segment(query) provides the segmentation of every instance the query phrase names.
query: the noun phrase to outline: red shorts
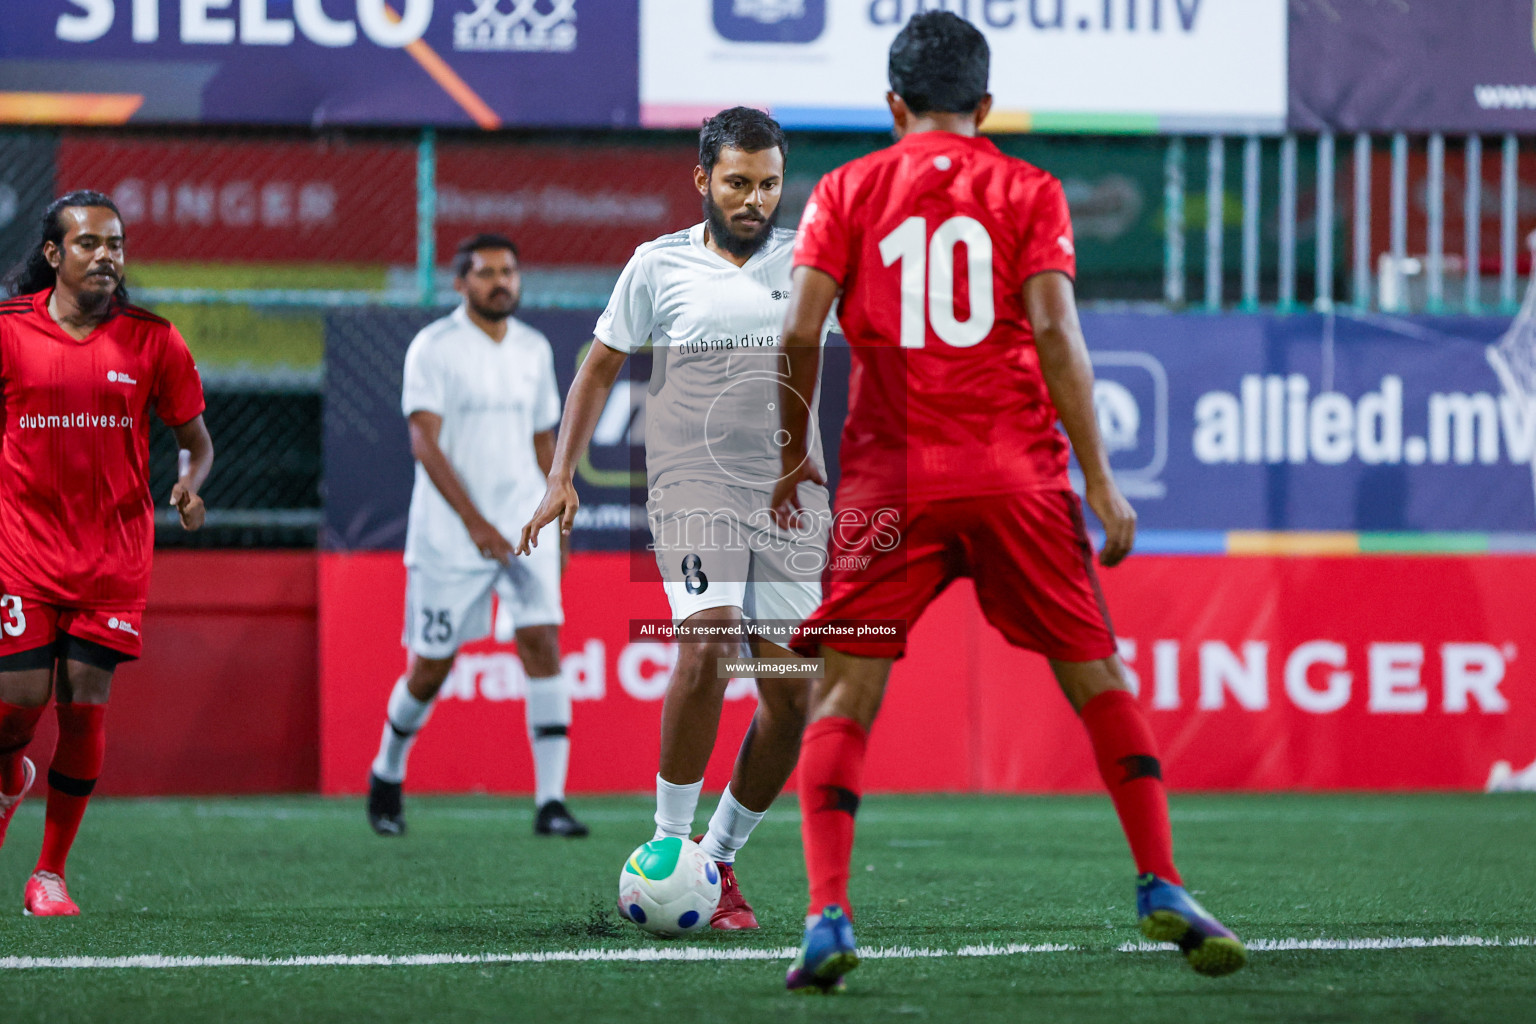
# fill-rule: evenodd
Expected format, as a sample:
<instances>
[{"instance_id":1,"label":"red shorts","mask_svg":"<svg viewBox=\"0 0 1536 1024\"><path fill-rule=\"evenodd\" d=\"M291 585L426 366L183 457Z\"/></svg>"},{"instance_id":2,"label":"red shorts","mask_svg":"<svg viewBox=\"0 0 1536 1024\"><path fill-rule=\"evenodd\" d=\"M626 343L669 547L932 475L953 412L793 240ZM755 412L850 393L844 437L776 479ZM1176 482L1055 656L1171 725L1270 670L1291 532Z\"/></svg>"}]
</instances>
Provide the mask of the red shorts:
<instances>
[{"instance_id":1,"label":"red shorts","mask_svg":"<svg viewBox=\"0 0 1536 1024\"><path fill-rule=\"evenodd\" d=\"M1081 502L1072 491L1046 490L910 503L894 513L903 521L895 525L890 515L840 509L835 518L824 600L804 626L808 636L792 645L799 654L815 655L818 645L869 658L901 658L905 651L905 631L891 641L815 639L818 625L877 620L913 625L932 601L956 578L971 577L985 618L1013 644L1060 661L1096 661L1117 653L1112 627L1093 565L1093 552L1085 530Z\"/></svg>"},{"instance_id":2,"label":"red shorts","mask_svg":"<svg viewBox=\"0 0 1536 1024\"><path fill-rule=\"evenodd\" d=\"M15 595L0 595L0 658L45 648L53 649L64 635L97 644L129 659L140 657L142 650L141 626L143 610L113 609L84 609L54 605Z\"/></svg>"}]
</instances>

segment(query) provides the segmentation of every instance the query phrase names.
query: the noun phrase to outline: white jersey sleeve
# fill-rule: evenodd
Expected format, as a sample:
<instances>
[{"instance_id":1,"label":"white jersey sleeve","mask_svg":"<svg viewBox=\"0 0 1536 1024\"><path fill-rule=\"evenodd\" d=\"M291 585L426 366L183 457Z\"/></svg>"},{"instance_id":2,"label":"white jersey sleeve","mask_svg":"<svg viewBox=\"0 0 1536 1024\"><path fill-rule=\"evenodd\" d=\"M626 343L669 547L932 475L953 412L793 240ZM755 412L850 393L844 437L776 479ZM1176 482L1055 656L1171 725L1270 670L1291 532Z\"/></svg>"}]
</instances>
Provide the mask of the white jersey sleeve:
<instances>
[{"instance_id":1,"label":"white jersey sleeve","mask_svg":"<svg viewBox=\"0 0 1536 1024\"><path fill-rule=\"evenodd\" d=\"M650 243L635 252L621 274L607 306L597 321L593 336L610 347L628 353L636 352L648 343L656 325L656 307L654 289L648 272L644 253Z\"/></svg>"},{"instance_id":2,"label":"white jersey sleeve","mask_svg":"<svg viewBox=\"0 0 1536 1024\"><path fill-rule=\"evenodd\" d=\"M538 382L537 382L532 419L536 433L557 429L561 416L561 404L553 361L552 350L547 340L540 334L541 347L541 357Z\"/></svg>"},{"instance_id":3,"label":"white jersey sleeve","mask_svg":"<svg viewBox=\"0 0 1536 1024\"><path fill-rule=\"evenodd\" d=\"M427 411L443 417L448 407L447 374L439 359L435 357L434 347L424 334L418 334L409 347L405 358L402 379L402 412L407 417L417 411Z\"/></svg>"}]
</instances>

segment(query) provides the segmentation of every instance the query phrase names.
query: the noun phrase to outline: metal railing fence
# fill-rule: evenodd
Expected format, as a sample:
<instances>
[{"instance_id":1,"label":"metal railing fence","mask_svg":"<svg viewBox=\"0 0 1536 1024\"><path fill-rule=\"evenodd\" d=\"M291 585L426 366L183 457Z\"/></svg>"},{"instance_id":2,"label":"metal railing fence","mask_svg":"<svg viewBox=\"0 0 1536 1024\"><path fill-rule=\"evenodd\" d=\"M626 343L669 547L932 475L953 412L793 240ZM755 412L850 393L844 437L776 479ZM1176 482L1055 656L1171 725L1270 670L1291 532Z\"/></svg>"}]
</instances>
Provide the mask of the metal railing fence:
<instances>
[{"instance_id":1,"label":"metal railing fence","mask_svg":"<svg viewBox=\"0 0 1536 1024\"><path fill-rule=\"evenodd\" d=\"M1191 151L1204 147L1204 219L1198 277L1200 307L1210 311L1226 309L1331 310L1337 305L1396 313L1513 313L1519 306L1519 279L1529 257L1521 236L1536 226L1536 191L1531 147L1512 134L1496 138L1357 134L1345 141L1330 133L1314 136L1168 138L1166 151L1164 203L1165 247L1164 303L1183 308L1196 269L1190 266L1186 209L1191 183ZM1239 205L1240 235L1237 272L1234 276L1225 249L1233 200ZM1311 234L1312 280L1304 283L1299 274L1299 238ZM1275 188L1272 252L1265 249L1261 221L1271 200L1266 185ZM1298 197L1307 191L1302 158L1313 166L1310 217L1298 209ZM1235 144L1241 155L1240 183L1233 188L1227 160ZM1275 176L1267 180L1263 168L1272 151ZM1461 239L1448 237L1453 220L1460 223ZM1497 221L1496 236L1484 232L1485 222ZM1485 161L1485 146L1498 154Z\"/></svg>"}]
</instances>

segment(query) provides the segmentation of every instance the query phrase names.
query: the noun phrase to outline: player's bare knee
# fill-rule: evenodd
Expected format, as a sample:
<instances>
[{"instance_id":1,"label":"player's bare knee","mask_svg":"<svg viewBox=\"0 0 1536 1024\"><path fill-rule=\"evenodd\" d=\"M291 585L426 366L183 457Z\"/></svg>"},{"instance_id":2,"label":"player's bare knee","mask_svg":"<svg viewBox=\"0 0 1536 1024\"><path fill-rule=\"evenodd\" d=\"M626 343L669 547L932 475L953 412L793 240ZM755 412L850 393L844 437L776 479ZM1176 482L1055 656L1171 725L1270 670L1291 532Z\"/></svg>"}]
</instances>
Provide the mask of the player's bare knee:
<instances>
[{"instance_id":1,"label":"player's bare knee","mask_svg":"<svg viewBox=\"0 0 1536 1024\"><path fill-rule=\"evenodd\" d=\"M740 643L732 638L725 640L711 640L698 645L701 662L709 675L723 686L733 677L733 673L725 663L739 661L742 657L742 649Z\"/></svg>"},{"instance_id":2,"label":"player's bare knee","mask_svg":"<svg viewBox=\"0 0 1536 1024\"><path fill-rule=\"evenodd\" d=\"M733 641L700 640L679 644L679 654L671 685L675 688L682 687L690 691L711 691L717 689L723 692L731 676L721 674L720 663L739 657L739 644Z\"/></svg>"},{"instance_id":3,"label":"player's bare knee","mask_svg":"<svg viewBox=\"0 0 1536 1024\"><path fill-rule=\"evenodd\" d=\"M798 733L803 730L808 718L810 703L810 687L803 680L783 680L763 681L758 682L758 714L777 728L791 729Z\"/></svg>"},{"instance_id":4,"label":"player's bare knee","mask_svg":"<svg viewBox=\"0 0 1536 1024\"><path fill-rule=\"evenodd\" d=\"M20 707L31 708L39 707L46 704L52 695L52 678L50 669L34 669L36 670L0 672L0 702Z\"/></svg>"},{"instance_id":5,"label":"player's bare knee","mask_svg":"<svg viewBox=\"0 0 1536 1024\"><path fill-rule=\"evenodd\" d=\"M811 697L810 721L831 717L853 719L867 730L871 727L883 700L884 679L853 675L833 677L820 681Z\"/></svg>"},{"instance_id":6,"label":"player's bare knee","mask_svg":"<svg viewBox=\"0 0 1536 1024\"><path fill-rule=\"evenodd\" d=\"M433 700L451 672L454 662L454 657L443 659L434 659L417 656L412 661L407 680L407 688L413 697L421 701Z\"/></svg>"},{"instance_id":7,"label":"player's bare knee","mask_svg":"<svg viewBox=\"0 0 1536 1024\"><path fill-rule=\"evenodd\" d=\"M1080 711L1089 701L1106 692L1129 690L1129 685L1118 655L1100 660L1085 662L1050 661L1051 668L1063 693L1076 711Z\"/></svg>"},{"instance_id":8,"label":"player's bare knee","mask_svg":"<svg viewBox=\"0 0 1536 1024\"><path fill-rule=\"evenodd\" d=\"M546 678L560 674L560 654L557 627L551 625L526 627L515 631L518 654L528 676L532 678Z\"/></svg>"},{"instance_id":9,"label":"player's bare knee","mask_svg":"<svg viewBox=\"0 0 1536 1024\"><path fill-rule=\"evenodd\" d=\"M57 697L60 703L105 704L109 702L113 670L73 660L60 661L56 681Z\"/></svg>"}]
</instances>

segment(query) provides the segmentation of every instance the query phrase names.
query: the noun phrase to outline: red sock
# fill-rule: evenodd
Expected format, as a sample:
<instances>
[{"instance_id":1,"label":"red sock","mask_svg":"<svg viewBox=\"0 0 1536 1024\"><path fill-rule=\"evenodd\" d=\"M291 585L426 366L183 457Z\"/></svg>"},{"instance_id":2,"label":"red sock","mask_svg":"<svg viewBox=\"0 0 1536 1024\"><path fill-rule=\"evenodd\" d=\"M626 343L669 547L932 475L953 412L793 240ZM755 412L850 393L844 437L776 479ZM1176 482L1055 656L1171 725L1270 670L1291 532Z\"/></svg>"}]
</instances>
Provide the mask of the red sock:
<instances>
[{"instance_id":1,"label":"red sock","mask_svg":"<svg viewBox=\"0 0 1536 1024\"><path fill-rule=\"evenodd\" d=\"M1169 882L1183 884L1174 864L1166 792L1157 755L1157 746L1145 715L1135 697L1127 691L1109 691L1092 698L1079 712L1090 738L1101 776L1105 782L1132 851L1138 874L1152 873Z\"/></svg>"},{"instance_id":2,"label":"red sock","mask_svg":"<svg viewBox=\"0 0 1536 1024\"><path fill-rule=\"evenodd\" d=\"M31 741L46 706L24 707L0 701L0 793L11 795L18 793L25 781L22 760L25 749Z\"/></svg>"},{"instance_id":3,"label":"red sock","mask_svg":"<svg viewBox=\"0 0 1536 1024\"><path fill-rule=\"evenodd\" d=\"M59 729L58 742L48 775L49 783L42 850L35 870L51 872L63 877L67 857L74 841L104 760L105 744L104 720L107 706L102 704L60 703L56 706Z\"/></svg>"},{"instance_id":4,"label":"red sock","mask_svg":"<svg viewBox=\"0 0 1536 1024\"><path fill-rule=\"evenodd\" d=\"M826 906L837 905L852 917L847 891L855 827L854 817L860 801L867 735L862 726L852 719L829 717L812 722L805 730L799 761L799 791L802 821L802 833L810 890L810 913L819 914Z\"/></svg>"}]
</instances>

